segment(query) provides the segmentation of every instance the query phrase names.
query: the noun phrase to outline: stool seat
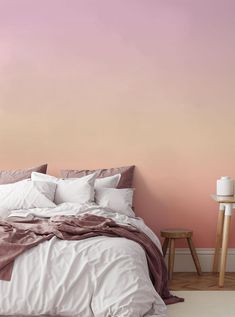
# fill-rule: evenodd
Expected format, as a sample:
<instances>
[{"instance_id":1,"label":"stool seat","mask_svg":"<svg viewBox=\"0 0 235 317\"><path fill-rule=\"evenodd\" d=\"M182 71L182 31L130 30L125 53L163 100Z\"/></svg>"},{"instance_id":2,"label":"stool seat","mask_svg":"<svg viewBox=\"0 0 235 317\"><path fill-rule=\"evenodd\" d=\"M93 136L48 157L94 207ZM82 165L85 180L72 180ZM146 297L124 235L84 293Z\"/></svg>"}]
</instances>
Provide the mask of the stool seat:
<instances>
[{"instance_id":1,"label":"stool seat","mask_svg":"<svg viewBox=\"0 0 235 317\"><path fill-rule=\"evenodd\" d=\"M164 229L166 230L161 230L161 236L165 238L172 238L176 239L187 238L191 238L193 233L192 230L184 229Z\"/></svg>"},{"instance_id":2,"label":"stool seat","mask_svg":"<svg viewBox=\"0 0 235 317\"><path fill-rule=\"evenodd\" d=\"M174 229L167 229L161 230L161 237L165 238L164 241L162 248L163 254L165 257L167 250L169 244L168 270L168 279L171 280L172 278L174 265L175 249L175 240L178 239L186 239L195 265L198 275L202 274L199 260L195 249L192 241L193 231L188 229L181 229L178 228Z\"/></svg>"}]
</instances>

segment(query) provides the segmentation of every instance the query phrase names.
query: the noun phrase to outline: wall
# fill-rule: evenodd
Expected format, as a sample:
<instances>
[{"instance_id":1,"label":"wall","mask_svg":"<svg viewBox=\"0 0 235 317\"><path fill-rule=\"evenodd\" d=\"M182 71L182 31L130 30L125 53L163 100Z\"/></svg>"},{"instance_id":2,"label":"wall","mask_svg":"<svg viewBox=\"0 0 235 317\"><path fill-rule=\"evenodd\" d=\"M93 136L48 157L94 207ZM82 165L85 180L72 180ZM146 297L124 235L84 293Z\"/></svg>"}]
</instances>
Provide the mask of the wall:
<instances>
[{"instance_id":1,"label":"wall","mask_svg":"<svg viewBox=\"0 0 235 317\"><path fill-rule=\"evenodd\" d=\"M229 175L235 178L235 126L234 122L235 108L235 36L234 1L224 0L81 0L0 0L0 160L1 168L27 167L45 162L49 162L49 172L58 175L60 168L89 168L136 164L135 187L136 211L157 234L162 227L188 227L194 230L196 247L206 248L214 246L217 211L217 206L209 197L215 190L215 180L222 175ZM235 246L235 223L233 219L232 226L234 232L230 246Z\"/></svg>"}]
</instances>

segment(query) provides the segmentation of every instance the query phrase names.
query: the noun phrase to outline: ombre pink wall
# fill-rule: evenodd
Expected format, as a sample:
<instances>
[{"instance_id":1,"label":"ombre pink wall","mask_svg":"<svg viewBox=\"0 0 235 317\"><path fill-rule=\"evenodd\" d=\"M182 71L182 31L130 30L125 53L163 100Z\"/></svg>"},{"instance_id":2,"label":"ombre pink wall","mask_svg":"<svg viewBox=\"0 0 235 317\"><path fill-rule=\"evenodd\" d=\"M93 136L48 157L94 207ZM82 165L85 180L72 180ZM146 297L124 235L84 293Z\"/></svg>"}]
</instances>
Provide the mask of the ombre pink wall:
<instances>
[{"instance_id":1,"label":"ombre pink wall","mask_svg":"<svg viewBox=\"0 0 235 317\"><path fill-rule=\"evenodd\" d=\"M215 180L222 175L235 176L235 1L230 0L41 0L0 0L0 169L24 167L49 162L49 172L58 175L61 168L91 168L136 164L135 187L136 211L157 234L164 227L188 227L193 229L196 247L214 247L217 213L217 206L209 197L215 190ZM231 246L235 247L235 216L232 222Z\"/></svg>"}]
</instances>

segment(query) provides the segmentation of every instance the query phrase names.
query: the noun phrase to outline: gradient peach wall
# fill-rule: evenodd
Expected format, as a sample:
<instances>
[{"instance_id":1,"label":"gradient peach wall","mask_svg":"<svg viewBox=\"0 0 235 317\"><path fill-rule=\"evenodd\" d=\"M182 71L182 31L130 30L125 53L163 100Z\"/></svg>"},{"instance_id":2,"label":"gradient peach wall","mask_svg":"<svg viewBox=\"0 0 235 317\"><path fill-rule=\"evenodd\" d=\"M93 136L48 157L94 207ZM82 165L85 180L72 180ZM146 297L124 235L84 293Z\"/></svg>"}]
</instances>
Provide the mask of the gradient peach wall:
<instances>
[{"instance_id":1,"label":"gradient peach wall","mask_svg":"<svg viewBox=\"0 0 235 317\"><path fill-rule=\"evenodd\" d=\"M229 175L235 178L235 36L234 1L224 0L98 0L0 0L0 160L1 168L27 167L45 162L49 162L49 172L58 175L60 168L93 168L133 164L137 166L135 178L136 194L136 210L157 233L162 227L171 226L189 227L194 230L196 247L213 247L214 243L217 214L217 205L208 197L215 189L215 180L222 175ZM235 234L232 235L231 245L235 247ZM231 226L235 232L235 216Z\"/></svg>"}]
</instances>

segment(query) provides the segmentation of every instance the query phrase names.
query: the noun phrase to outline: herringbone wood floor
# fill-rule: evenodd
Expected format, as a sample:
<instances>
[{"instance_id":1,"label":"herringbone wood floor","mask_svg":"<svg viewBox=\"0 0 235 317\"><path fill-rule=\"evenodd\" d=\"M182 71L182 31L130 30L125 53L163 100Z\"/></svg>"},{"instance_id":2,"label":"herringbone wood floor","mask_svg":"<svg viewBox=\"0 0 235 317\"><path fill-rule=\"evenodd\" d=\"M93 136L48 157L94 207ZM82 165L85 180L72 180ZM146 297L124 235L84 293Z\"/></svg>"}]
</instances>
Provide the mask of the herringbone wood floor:
<instances>
[{"instance_id":1,"label":"herringbone wood floor","mask_svg":"<svg viewBox=\"0 0 235 317\"><path fill-rule=\"evenodd\" d=\"M173 273L173 278L171 282L169 283L171 291L172 290L226 290L235 290L235 273L226 273L225 282L224 288L219 288L218 285L218 274L209 273L205 273L204 272L202 276L199 276L195 273Z\"/></svg>"}]
</instances>

